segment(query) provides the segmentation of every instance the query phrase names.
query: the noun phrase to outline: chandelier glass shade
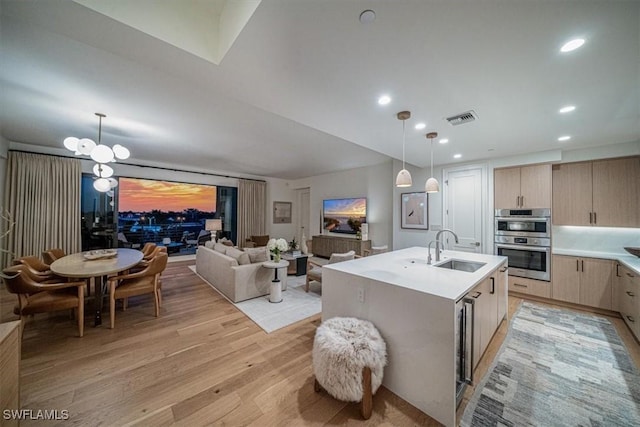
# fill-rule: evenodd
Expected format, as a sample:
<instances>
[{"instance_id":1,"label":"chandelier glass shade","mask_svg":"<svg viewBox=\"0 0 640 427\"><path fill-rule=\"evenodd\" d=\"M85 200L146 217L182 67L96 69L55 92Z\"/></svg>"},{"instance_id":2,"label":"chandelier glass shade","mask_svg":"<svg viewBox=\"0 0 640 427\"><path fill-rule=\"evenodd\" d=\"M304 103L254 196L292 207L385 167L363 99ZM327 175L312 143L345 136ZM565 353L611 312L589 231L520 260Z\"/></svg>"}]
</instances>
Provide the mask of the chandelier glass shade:
<instances>
[{"instance_id":1,"label":"chandelier glass shade","mask_svg":"<svg viewBox=\"0 0 640 427\"><path fill-rule=\"evenodd\" d=\"M430 161L431 167L430 178L426 180L425 187L425 191L428 193L435 193L439 192L439 184L436 178L433 177L433 139L438 136L437 132L431 132L426 135L427 138L431 140L431 146L430 150L431 154L431 163Z\"/></svg>"},{"instance_id":2,"label":"chandelier glass shade","mask_svg":"<svg viewBox=\"0 0 640 427\"><path fill-rule=\"evenodd\" d=\"M114 162L118 159L123 160L129 158L130 154L128 149L119 144L110 147L101 143L101 128L102 118L107 116L99 112L94 114L99 117L98 144L88 138L84 138L68 137L64 139L63 144L68 150L72 151L77 155L87 155L96 162L93 168L93 173L97 177L93 185L96 190L102 192L108 192L118 185L118 181L112 177L115 171L106 163Z\"/></svg>"},{"instance_id":3,"label":"chandelier glass shade","mask_svg":"<svg viewBox=\"0 0 640 427\"><path fill-rule=\"evenodd\" d=\"M403 127L403 137L402 141L403 155L403 165L402 169L398 174L396 178L396 187L410 187L412 184L412 178L408 170L406 170L405 163L405 121L411 117L411 113L408 111L403 111L398 113L397 114L397 118L402 121Z\"/></svg>"}]
</instances>

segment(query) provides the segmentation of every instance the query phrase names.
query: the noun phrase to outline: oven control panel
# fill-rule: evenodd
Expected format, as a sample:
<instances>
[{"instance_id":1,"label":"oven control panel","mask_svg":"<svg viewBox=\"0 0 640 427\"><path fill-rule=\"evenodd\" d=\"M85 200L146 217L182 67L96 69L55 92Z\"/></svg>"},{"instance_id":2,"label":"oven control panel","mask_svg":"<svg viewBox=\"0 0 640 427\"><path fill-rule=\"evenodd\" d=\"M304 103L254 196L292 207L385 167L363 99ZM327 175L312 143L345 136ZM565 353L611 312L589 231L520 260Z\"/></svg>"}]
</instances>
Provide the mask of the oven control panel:
<instances>
[{"instance_id":1,"label":"oven control panel","mask_svg":"<svg viewBox=\"0 0 640 427\"><path fill-rule=\"evenodd\" d=\"M534 246L549 247L551 244L549 238L520 237L512 236L495 236L495 242L498 243L512 244L517 245Z\"/></svg>"}]
</instances>

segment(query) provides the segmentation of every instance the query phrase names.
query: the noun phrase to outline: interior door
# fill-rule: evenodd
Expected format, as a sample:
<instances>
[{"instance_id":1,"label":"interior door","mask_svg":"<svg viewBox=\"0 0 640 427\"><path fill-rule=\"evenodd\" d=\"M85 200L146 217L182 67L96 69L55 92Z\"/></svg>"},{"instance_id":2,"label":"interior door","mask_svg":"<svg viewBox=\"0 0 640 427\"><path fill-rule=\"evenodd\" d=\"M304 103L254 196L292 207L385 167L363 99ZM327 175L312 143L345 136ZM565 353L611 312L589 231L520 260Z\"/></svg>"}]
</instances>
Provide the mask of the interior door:
<instances>
[{"instance_id":1,"label":"interior door","mask_svg":"<svg viewBox=\"0 0 640 427\"><path fill-rule=\"evenodd\" d=\"M460 237L457 245L452 236L447 233L442 236L446 238L447 247L453 250L469 252L482 252L482 233L483 211L485 192L483 191L482 180L483 168L478 166L467 169L445 171L445 184L444 188L445 206L445 227L454 231Z\"/></svg>"}]
</instances>

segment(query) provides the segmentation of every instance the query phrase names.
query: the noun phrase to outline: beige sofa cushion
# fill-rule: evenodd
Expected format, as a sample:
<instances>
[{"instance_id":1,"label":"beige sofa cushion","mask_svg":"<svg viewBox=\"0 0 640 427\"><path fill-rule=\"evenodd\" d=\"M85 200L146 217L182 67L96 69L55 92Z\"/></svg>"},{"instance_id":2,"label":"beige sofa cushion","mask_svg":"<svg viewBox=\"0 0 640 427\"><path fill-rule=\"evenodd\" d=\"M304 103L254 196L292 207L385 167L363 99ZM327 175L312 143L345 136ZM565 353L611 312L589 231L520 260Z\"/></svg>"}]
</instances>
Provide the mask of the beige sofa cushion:
<instances>
[{"instance_id":1,"label":"beige sofa cushion","mask_svg":"<svg viewBox=\"0 0 640 427\"><path fill-rule=\"evenodd\" d=\"M214 250L222 254L226 254L226 252L229 247L221 243L216 243L214 246Z\"/></svg>"},{"instance_id":2,"label":"beige sofa cushion","mask_svg":"<svg viewBox=\"0 0 640 427\"><path fill-rule=\"evenodd\" d=\"M249 254L238 249L232 247L228 247L226 251L226 255L236 259L239 265L243 265L250 264L250 259Z\"/></svg>"},{"instance_id":3,"label":"beige sofa cushion","mask_svg":"<svg viewBox=\"0 0 640 427\"><path fill-rule=\"evenodd\" d=\"M245 251L248 255L251 263L264 262L269 260L269 256L268 251L264 246L259 248L244 248Z\"/></svg>"},{"instance_id":4,"label":"beige sofa cushion","mask_svg":"<svg viewBox=\"0 0 640 427\"><path fill-rule=\"evenodd\" d=\"M351 250L351 251L344 253L332 253L331 255L328 263L330 264L344 261L353 260L355 256L355 251Z\"/></svg>"}]
</instances>

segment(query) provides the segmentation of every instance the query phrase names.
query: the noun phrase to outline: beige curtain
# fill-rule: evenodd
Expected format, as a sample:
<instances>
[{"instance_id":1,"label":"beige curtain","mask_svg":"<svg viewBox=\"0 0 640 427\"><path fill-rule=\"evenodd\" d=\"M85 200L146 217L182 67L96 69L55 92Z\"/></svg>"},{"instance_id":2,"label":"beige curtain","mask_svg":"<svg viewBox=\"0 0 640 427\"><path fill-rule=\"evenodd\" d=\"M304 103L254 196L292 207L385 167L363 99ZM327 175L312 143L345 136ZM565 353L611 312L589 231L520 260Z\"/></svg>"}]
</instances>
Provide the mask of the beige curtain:
<instances>
[{"instance_id":1,"label":"beige curtain","mask_svg":"<svg viewBox=\"0 0 640 427\"><path fill-rule=\"evenodd\" d=\"M240 247L244 247L245 239L253 235L262 235L266 234L266 182L243 180L239 180L238 195L238 242L235 243Z\"/></svg>"},{"instance_id":2,"label":"beige curtain","mask_svg":"<svg viewBox=\"0 0 640 427\"><path fill-rule=\"evenodd\" d=\"M79 252L81 248L81 183L82 173L80 160L76 159L10 151L8 155L5 185L5 197L4 210L10 214L15 225L2 243L9 254L3 252L2 266L6 266L11 263L11 258L29 255L41 256L41 251L52 248L61 248L67 253Z\"/></svg>"}]
</instances>

